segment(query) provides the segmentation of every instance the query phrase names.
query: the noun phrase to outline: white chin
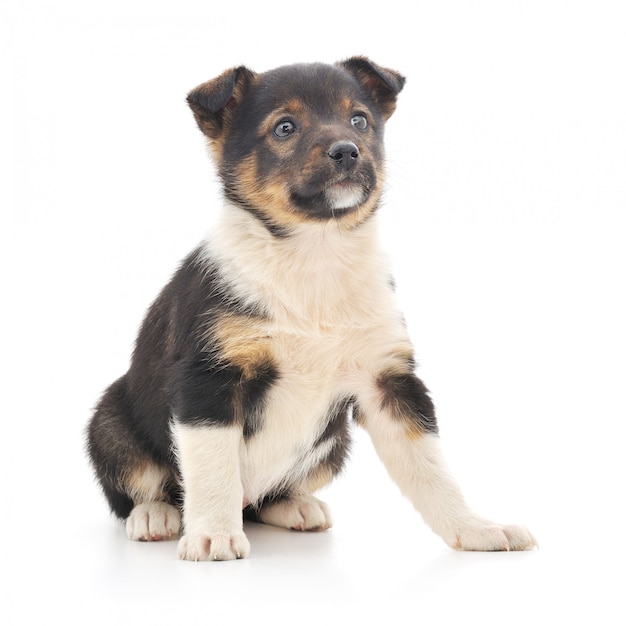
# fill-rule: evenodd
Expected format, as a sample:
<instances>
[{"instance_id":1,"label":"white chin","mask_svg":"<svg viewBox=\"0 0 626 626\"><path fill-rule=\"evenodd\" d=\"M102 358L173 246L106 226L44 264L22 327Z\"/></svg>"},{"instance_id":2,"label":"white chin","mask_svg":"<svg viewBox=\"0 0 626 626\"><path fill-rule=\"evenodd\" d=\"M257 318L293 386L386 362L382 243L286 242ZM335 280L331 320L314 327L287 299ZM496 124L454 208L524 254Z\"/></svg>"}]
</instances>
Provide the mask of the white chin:
<instances>
[{"instance_id":1,"label":"white chin","mask_svg":"<svg viewBox=\"0 0 626 626\"><path fill-rule=\"evenodd\" d=\"M349 209L354 207L361 203L364 198L364 193L362 188L358 187L341 187L333 186L326 190L325 194L328 204L332 210L340 210Z\"/></svg>"}]
</instances>

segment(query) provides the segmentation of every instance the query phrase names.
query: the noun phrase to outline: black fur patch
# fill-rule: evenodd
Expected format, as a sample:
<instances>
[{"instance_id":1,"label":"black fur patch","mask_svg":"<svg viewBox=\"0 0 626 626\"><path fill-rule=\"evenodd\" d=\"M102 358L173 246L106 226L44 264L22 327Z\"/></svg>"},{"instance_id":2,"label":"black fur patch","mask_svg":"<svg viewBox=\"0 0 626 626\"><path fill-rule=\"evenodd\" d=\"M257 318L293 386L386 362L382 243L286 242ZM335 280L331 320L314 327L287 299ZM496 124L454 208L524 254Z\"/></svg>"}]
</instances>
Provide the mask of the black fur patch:
<instances>
[{"instance_id":1,"label":"black fur patch","mask_svg":"<svg viewBox=\"0 0 626 626\"><path fill-rule=\"evenodd\" d=\"M350 398L338 402L333 405L327 417L327 425L323 432L315 443L315 447L332 440L333 445L331 450L321 464L329 469L334 476L342 469L349 453L351 442L351 438L349 430L349 419L352 413L353 402Z\"/></svg>"},{"instance_id":2,"label":"black fur patch","mask_svg":"<svg viewBox=\"0 0 626 626\"><path fill-rule=\"evenodd\" d=\"M383 392L382 408L389 410L395 418L405 421L419 432L424 433L437 433L438 429L433 402L428 394L428 390L422 381L411 372L404 373L388 372L380 376L377 381L378 387Z\"/></svg>"}]
</instances>

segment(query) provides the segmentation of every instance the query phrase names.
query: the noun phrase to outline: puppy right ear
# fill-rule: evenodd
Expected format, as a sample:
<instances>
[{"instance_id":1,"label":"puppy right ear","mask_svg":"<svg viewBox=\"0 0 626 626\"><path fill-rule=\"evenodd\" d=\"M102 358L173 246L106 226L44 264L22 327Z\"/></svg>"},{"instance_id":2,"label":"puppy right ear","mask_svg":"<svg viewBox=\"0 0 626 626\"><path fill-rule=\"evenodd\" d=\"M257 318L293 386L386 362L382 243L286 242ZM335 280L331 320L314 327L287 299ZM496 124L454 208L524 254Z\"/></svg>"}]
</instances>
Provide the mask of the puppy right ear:
<instances>
[{"instance_id":1,"label":"puppy right ear","mask_svg":"<svg viewBox=\"0 0 626 626\"><path fill-rule=\"evenodd\" d=\"M405 84L405 78L396 71L379 66L366 57L362 56L356 56L348 59L338 64L350 73L362 84L379 106L386 121L395 112L397 96Z\"/></svg>"},{"instance_id":2,"label":"puppy right ear","mask_svg":"<svg viewBox=\"0 0 626 626\"><path fill-rule=\"evenodd\" d=\"M228 126L232 119L234 110L243 98L255 73L243 66L226 70L219 76L198 86L188 94L187 101L194 114L198 126L207 137L214 140L218 138Z\"/></svg>"}]
</instances>

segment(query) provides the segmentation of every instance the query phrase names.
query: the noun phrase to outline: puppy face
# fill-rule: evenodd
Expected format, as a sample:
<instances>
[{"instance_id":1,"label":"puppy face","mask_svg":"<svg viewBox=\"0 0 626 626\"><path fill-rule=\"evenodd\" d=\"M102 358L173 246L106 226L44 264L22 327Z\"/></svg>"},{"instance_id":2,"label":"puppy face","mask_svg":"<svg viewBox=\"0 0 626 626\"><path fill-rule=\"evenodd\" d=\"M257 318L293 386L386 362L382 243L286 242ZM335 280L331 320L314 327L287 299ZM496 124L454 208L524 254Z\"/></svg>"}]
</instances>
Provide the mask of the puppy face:
<instances>
[{"instance_id":1,"label":"puppy face","mask_svg":"<svg viewBox=\"0 0 626 626\"><path fill-rule=\"evenodd\" d=\"M189 94L188 100L201 129L210 140L228 198L256 215L276 235L284 234L300 223L333 220L345 228L355 227L375 211L381 194L384 176L383 125L395 108L395 100L404 83L403 77L393 71L378 67L365 58L356 57L336 65L308 64L286 66L258 75L243 67L229 70L217 78L201 85Z\"/></svg>"}]
</instances>

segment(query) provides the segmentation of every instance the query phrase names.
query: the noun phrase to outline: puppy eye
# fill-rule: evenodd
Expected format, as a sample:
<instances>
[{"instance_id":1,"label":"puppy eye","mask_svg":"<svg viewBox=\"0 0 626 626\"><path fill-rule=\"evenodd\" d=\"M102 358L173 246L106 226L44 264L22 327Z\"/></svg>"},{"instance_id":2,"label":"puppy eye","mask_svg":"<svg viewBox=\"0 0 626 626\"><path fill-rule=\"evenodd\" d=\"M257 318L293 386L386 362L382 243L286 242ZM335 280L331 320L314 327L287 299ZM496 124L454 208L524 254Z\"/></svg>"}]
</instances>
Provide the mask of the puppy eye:
<instances>
[{"instance_id":1,"label":"puppy eye","mask_svg":"<svg viewBox=\"0 0 626 626\"><path fill-rule=\"evenodd\" d=\"M274 135L280 138L284 138L294 133L296 129L294 123L289 120L283 120L278 123L274 129Z\"/></svg>"},{"instance_id":2,"label":"puppy eye","mask_svg":"<svg viewBox=\"0 0 626 626\"><path fill-rule=\"evenodd\" d=\"M361 114L355 114L351 119L351 124L357 128L361 130L365 130L367 128L368 124L367 120L365 116Z\"/></svg>"}]
</instances>

